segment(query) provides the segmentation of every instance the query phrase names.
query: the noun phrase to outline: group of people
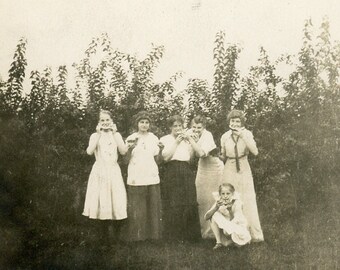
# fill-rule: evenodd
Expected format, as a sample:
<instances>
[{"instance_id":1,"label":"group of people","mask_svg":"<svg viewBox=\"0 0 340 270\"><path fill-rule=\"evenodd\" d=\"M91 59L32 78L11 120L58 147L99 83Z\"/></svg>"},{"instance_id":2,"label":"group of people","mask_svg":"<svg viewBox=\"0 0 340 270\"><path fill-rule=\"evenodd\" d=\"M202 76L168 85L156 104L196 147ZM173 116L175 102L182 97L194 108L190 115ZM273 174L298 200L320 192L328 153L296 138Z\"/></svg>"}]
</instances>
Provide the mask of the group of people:
<instances>
[{"instance_id":1,"label":"group of people","mask_svg":"<svg viewBox=\"0 0 340 270\"><path fill-rule=\"evenodd\" d=\"M137 131L126 138L125 143L119 132L109 111L101 111L96 131L91 135L87 152L90 155L94 154L96 159L89 177L83 214L91 219L122 221L126 220L119 233L124 241L156 240L163 238L169 240L193 241L203 238L216 238L215 250L231 244L239 246L252 242L264 241L260 224L252 175L247 157L249 153L257 155L258 151L252 133L244 127L245 117L242 111L232 110L227 117L230 129L221 138L221 150L219 154L212 133L206 130L206 118L198 115L192 119L190 129L185 129L183 117L176 115L170 117L168 122L170 133L158 139L149 129L152 121L148 112L141 112L136 115L135 122ZM127 182L125 186L118 161L118 151L128 163ZM195 156L199 158L196 175L191 164ZM162 161L164 170L160 179L158 166Z\"/></svg>"}]
</instances>

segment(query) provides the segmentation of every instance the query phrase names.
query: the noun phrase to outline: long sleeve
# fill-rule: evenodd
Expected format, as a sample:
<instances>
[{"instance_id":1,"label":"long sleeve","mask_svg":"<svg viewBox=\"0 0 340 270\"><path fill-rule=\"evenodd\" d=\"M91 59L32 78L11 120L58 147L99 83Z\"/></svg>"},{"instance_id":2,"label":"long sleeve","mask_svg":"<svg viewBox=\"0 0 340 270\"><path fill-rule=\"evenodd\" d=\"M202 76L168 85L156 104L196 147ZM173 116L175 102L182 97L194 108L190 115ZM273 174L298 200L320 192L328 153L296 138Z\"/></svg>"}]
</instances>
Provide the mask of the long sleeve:
<instances>
[{"instance_id":1,"label":"long sleeve","mask_svg":"<svg viewBox=\"0 0 340 270\"><path fill-rule=\"evenodd\" d=\"M99 134L95 133L94 133L90 136L89 143L89 144L86 151L88 155L92 155L94 152L97 146L100 136Z\"/></svg>"},{"instance_id":2,"label":"long sleeve","mask_svg":"<svg viewBox=\"0 0 340 270\"><path fill-rule=\"evenodd\" d=\"M230 136L230 131L229 133L227 132L223 134L220 140L221 151L221 155L224 162L225 162L226 156L226 152L225 143L228 136Z\"/></svg>"},{"instance_id":3,"label":"long sleeve","mask_svg":"<svg viewBox=\"0 0 340 270\"><path fill-rule=\"evenodd\" d=\"M113 134L113 137L117 144L118 149L120 153L120 154L125 155L127 151L128 150L120 133L117 132Z\"/></svg>"},{"instance_id":4,"label":"long sleeve","mask_svg":"<svg viewBox=\"0 0 340 270\"><path fill-rule=\"evenodd\" d=\"M244 130L242 138L246 145L246 146L248 149L252 154L257 155L258 153L258 151L256 143L253 136L252 132L248 130Z\"/></svg>"},{"instance_id":5,"label":"long sleeve","mask_svg":"<svg viewBox=\"0 0 340 270\"><path fill-rule=\"evenodd\" d=\"M201 137L198 141L198 146L199 144L202 150L203 150L205 158L209 153L209 152L216 148L216 145L214 141L213 136L210 131L204 130Z\"/></svg>"}]
</instances>

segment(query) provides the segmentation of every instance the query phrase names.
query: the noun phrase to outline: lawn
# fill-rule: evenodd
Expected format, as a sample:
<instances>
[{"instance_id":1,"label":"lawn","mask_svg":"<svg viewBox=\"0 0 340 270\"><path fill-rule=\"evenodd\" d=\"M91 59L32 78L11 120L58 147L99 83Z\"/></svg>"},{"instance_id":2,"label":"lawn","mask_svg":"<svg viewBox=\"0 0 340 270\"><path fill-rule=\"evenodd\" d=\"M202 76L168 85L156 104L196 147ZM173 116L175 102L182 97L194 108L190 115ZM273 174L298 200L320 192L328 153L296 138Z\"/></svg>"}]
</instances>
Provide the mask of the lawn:
<instances>
[{"instance_id":1,"label":"lawn","mask_svg":"<svg viewBox=\"0 0 340 270\"><path fill-rule=\"evenodd\" d=\"M248 245L241 248L230 247L216 251L211 250L214 245L214 240L202 240L196 243L178 242L167 243L163 242L144 242L130 243L114 242L111 238L101 242L91 237L89 226L83 223L68 227L55 227L55 233L46 232L46 238L43 233L29 237L15 257L7 259L5 268L12 269L285 269L340 269L338 250L339 250L339 219L335 215L336 206L330 211L322 211L318 218L314 218L314 212L304 214L301 218L299 224L289 217L273 230L264 224L264 232L267 237L265 242ZM12 253L7 250L7 255Z\"/></svg>"},{"instance_id":2,"label":"lawn","mask_svg":"<svg viewBox=\"0 0 340 270\"><path fill-rule=\"evenodd\" d=\"M66 222L61 220L56 223L36 223L31 227L25 227L16 222L12 217L15 213L8 212L7 217L0 219L1 224L0 269L170 269L281 269L286 270L293 269L324 270L340 269L339 255L340 241L340 226L339 191L337 181L334 186L330 186L324 191L327 196L318 199L312 195L307 200L308 204L299 201L296 209L288 202L292 200L284 189L287 185L282 184L281 194L276 194L281 203L278 208L274 201L268 203L265 196L263 201L259 200L260 215L266 242L260 243L254 243L240 248L230 247L216 251L211 250L215 243L211 240L201 240L196 243L180 242L141 242L133 243L115 242L112 229L109 239L99 240L94 235L94 228L88 220L77 213L73 221ZM267 189L265 194L274 197ZM27 224L34 224L31 219Z\"/></svg>"}]
</instances>

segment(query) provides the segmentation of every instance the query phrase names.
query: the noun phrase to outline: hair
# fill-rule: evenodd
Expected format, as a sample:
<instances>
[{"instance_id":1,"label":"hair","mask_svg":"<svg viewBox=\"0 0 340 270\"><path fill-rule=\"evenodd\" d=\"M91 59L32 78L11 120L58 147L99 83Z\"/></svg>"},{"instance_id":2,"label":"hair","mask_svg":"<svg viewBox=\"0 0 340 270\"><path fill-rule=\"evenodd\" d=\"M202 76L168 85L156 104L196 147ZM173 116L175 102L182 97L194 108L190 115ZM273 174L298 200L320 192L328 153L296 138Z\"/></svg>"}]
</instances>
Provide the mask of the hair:
<instances>
[{"instance_id":1,"label":"hair","mask_svg":"<svg viewBox=\"0 0 340 270\"><path fill-rule=\"evenodd\" d=\"M99 115L99 119L101 114L106 114L110 116L111 120L113 120L113 116L111 112L107 110L100 110Z\"/></svg>"},{"instance_id":2,"label":"hair","mask_svg":"<svg viewBox=\"0 0 340 270\"><path fill-rule=\"evenodd\" d=\"M221 183L223 184L219 185L219 194L221 194L222 189L225 188L229 188L229 189L233 194L235 191L235 189L233 185L229 183Z\"/></svg>"},{"instance_id":3,"label":"hair","mask_svg":"<svg viewBox=\"0 0 340 270\"><path fill-rule=\"evenodd\" d=\"M151 115L146 111L142 111L138 112L135 116L135 125L138 132L138 123L142 120L148 120L151 124Z\"/></svg>"},{"instance_id":4,"label":"hair","mask_svg":"<svg viewBox=\"0 0 340 270\"><path fill-rule=\"evenodd\" d=\"M198 115L196 116L192 119L191 124L196 123L196 124L200 124L200 123L204 126L202 127L206 127L207 120L205 116L201 115Z\"/></svg>"},{"instance_id":5,"label":"hair","mask_svg":"<svg viewBox=\"0 0 340 270\"><path fill-rule=\"evenodd\" d=\"M174 123L177 122L182 123L180 124L184 125L184 119L179 115L175 115L171 116L168 120L168 127L170 127L171 128Z\"/></svg>"},{"instance_id":6,"label":"hair","mask_svg":"<svg viewBox=\"0 0 340 270\"><path fill-rule=\"evenodd\" d=\"M242 112L244 111L238 110L232 110L232 112L231 110L227 116L227 120L229 124L230 122L230 120L234 118L239 118L241 121L242 126L246 125L245 124L245 119L246 121L245 114Z\"/></svg>"}]
</instances>

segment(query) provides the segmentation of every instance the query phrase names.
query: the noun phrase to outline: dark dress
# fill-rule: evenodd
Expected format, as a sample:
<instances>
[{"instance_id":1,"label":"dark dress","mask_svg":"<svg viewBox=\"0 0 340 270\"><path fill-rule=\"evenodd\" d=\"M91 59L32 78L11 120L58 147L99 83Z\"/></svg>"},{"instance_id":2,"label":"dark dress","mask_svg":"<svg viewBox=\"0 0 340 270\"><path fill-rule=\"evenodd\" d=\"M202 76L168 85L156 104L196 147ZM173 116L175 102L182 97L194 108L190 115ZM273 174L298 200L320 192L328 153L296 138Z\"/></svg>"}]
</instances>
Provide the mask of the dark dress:
<instances>
[{"instance_id":1,"label":"dark dress","mask_svg":"<svg viewBox=\"0 0 340 270\"><path fill-rule=\"evenodd\" d=\"M186 240L193 241L201 238L197 199L195 183L195 175L188 161L182 161L173 159L164 164L163 177L161 187L163 215L164 237L166 239ZM165 146L164 150L166 150L167 144L170 139L167 134L166 139L161 140ZM181 149L191 149L187 146L186 146ZM173 158L176 158L175 153Z\"/></svg>"}]
</instances>

